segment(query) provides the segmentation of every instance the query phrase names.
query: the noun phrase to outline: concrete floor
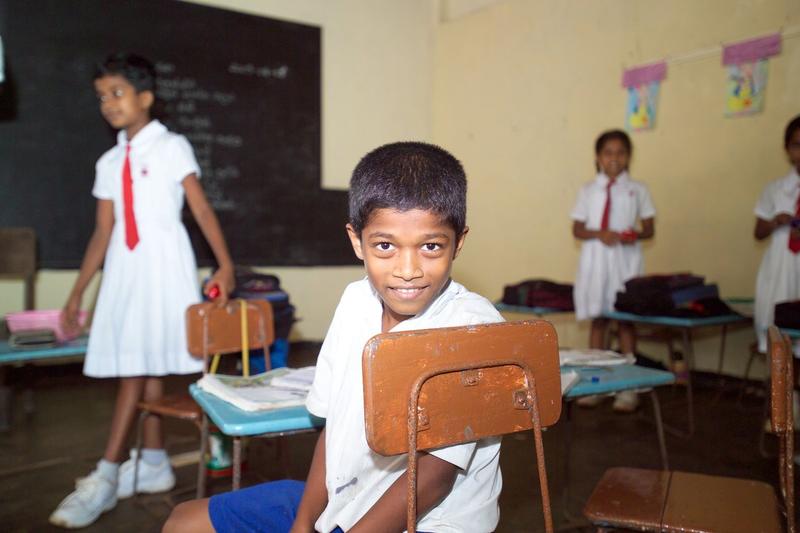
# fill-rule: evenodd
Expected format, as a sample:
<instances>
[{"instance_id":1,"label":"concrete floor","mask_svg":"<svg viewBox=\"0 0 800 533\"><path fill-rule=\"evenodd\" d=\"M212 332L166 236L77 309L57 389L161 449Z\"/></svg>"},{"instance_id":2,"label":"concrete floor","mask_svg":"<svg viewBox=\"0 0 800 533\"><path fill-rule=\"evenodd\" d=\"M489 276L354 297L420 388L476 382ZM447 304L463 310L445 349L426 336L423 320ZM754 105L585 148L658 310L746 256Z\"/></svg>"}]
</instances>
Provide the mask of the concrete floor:
<instances>
[{"instance_id":1,"label":"concrete floor","mask_svg":"<svg viewBox=\"0 0 800 533\"><path fill-rule=\"evenodd\" d=\"M35 412L26 416L23 401L15 402L13 429L0 435L0 531L14 532L59 531L46 523L50 513L73 486L74 479L89 472L102 453L115 392L114 380L92 380L81 376L80 364L12 370L8 375L12 385L24 379L34 385ZM697 431L690 440L667 435L670 466L675 469L764 480L775 485L777 481L776 460L762 458L756 450L762 400L756 395L746 395L742 404L737 405L738 382L729 380L721 395L716 377L696 374L696 409ZM638 416L613 414L608 402L594 409L572 408L572 445L568 513L579 518L581 506L606 468L622 465L659 469L660 462L649 402L644 402ZM499 532L544 531L532 437L526 433L505 437L502 454L504 483ZM115 509L103 515L87 532L157 532L169 511L168 501L159 495L121 501ZM566 424L563 420L546 432L544 440L554 519L558 530L588 531L584 522L566 518L563 497ZM250 444L245 484L283 477L272 442L253 440ZM290 437L292 477L304 480L315 440L315 434ZM167 422L169 452L173 455L198 449L195 431L189 424L173 421ZM679 426L686 423L683 389L667 387L658 391L666 421ZM313 364L318 345L308 343L293 345L289 365ZM177 468L178 487L193 487L195 464ZM184 390L190 378L171 378L167 386L173 390ZM229 479L212 482L212 492L225 491L229 486ZM174 496L177 501L191 497L188 492ZM775 450L773 439L767 438L768 449Z\"/></svg>"}]
</instances>

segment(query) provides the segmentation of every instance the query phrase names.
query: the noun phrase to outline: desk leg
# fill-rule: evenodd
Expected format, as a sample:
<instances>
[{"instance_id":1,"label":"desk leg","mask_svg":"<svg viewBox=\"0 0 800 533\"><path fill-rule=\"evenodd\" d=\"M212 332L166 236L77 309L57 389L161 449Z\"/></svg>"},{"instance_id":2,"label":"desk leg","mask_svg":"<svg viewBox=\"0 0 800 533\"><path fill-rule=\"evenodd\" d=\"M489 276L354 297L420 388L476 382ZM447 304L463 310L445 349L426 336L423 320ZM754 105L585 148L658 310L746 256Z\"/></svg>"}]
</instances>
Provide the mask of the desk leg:
<instances>
[{"instance_id":1,"label":"desk leg","mask_svg":"<svg viewBox=\"0 0 800 533\"><path fill-rule=\"evenodd\" d=\"M691 330L688 328L682 328L682 340L684 352L686 358L688 371L686 386L688 410L688 433L684 436L691 437L694 432L694 421L692 372L695 366L693 347L691 336Z\"/></svg>"},{"instance_id":2,"label":"desk leg","mask_svg":"<svg viewBox=\"0 0 800 533\"><path fill-rule=\"evenodd\" d=\"M240 489L241 479L242 444L242 437L236 436L233 439L233 491Z\"/></svg>"},{"instance_id":3,"label":"desk leg","mask_svg":"<svg viewBox=\"0 0 800 533\"><path fill-rule=\"evenodd\" d=\"M203 412L201 416L200 435L200 455L198 461L197 486L197 491L196 496L198 500L205 496L206 486L206 456L208 452L208 416Z\"/></svg>"},{"instance_id":4,"label":"desk leg","mask_svg":"<svg viewBox=\"0 0 800 533\"><path fill-rule=\"evenodd\" d=\"M663 424L660 405L655 389L651 389L650 393L654 414L658 439L662 462L662 469L668 472L669 466Z\"/></svg>"}]
</instances>

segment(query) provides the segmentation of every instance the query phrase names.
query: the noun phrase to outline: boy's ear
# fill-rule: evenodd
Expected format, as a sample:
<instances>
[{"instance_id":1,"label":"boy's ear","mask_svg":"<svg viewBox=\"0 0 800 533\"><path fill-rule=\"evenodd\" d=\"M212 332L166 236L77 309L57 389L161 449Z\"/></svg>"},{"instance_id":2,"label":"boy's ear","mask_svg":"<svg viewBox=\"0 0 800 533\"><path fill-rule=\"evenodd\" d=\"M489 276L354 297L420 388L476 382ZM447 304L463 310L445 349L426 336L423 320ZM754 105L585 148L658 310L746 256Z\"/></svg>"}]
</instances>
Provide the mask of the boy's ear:
<instances>
[{"instance_id":1,"label":"boy's ear","mask_svg":"<svg viewBox=\"0 0 800 533\"><path fill-rule=\"evenodd\" d=\"M469 230L469 226L465 226L464 230L458 238L456 245L456 247L454 252L453 259L457 257L461 250L464 244L466 236Z\"/></svg>"},{"instance_id":2,"label":"boy's ear","mask_svg":"<svg viewBox=\"0 0 800 533\"><path fill-rule=\"evenodd\" d=\"M142 107L149 110L152 106L154 102L155 98L153 92L149 90L145 90L138 93L139 102Z\"/></svg>"},{"instance_id":3,"label":"boy's ear","mask_svg":"<svg viewBox=\"0 0 800 533\"><path fill-rule=\"evenodd\" d=\"M351 224L348 223L346 226L347 233L349 238L355 254L359 260L364 260L364 255L363 253L361 240L359 236Z\"/></svg>"}]
</instances>

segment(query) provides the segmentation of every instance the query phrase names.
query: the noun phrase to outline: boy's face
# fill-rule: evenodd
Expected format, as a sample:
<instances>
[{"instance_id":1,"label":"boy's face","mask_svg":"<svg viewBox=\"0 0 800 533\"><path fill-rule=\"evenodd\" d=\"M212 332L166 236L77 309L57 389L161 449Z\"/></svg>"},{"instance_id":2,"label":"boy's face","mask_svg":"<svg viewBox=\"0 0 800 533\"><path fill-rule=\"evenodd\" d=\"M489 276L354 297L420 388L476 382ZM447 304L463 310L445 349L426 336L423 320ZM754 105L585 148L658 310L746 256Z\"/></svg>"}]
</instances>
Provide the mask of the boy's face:
<instances>
[{"instance_id":1,"label":"boy's face","mask_svg":"<svg viewBox=\"0 0 800 533\"><path fill-rule=\"evenodd\" d=\"M790 162L795 169L800 173L800 129L799 129L794 131L794 132L789 139L789 142L786 149Z\"/></svg>"},{"instance_id":2,"label":"boy's face","mask_svg":"<svg viewBox=\"0 0 800 533\"><path fill-rule=\"evenodd\" d=\"M611 139L606 141L597 155L596 160L599 167L609 178L614 179L627 169L630 156L623 142L617 139Z\"/></svg>"},{"instance_id":3,"label":"boy's face","mask_svg":"<svg viewBox=\"0 0 800 533\"><path fill-rule=\"evenodd\" d=\"M94 81L95 90L99 102L102 115L111 126L116 129L125 129L129 134L129 138L150 121L150 108L153 103L154 97L151 91L138 92L124 77L117 75L108 75Z\"/></svg>"},{"instance_id":4,"label":"boy's face","mask_svg":"<svg viewBox=\"0 0 800 533\"><path fill-rule=\"evenodd\" d=\"M364 261L369 280L377 291L383 303L382 331L388 331L398 323L422 312L439 294L449 279L453 261L463 245L467 231L456 237L454 229L437 214L427 210L417 209L402 211L385 208L374 211L360 238L351 225L347 225L348 234L357 257Z\"/></svg>"}]
</instances>

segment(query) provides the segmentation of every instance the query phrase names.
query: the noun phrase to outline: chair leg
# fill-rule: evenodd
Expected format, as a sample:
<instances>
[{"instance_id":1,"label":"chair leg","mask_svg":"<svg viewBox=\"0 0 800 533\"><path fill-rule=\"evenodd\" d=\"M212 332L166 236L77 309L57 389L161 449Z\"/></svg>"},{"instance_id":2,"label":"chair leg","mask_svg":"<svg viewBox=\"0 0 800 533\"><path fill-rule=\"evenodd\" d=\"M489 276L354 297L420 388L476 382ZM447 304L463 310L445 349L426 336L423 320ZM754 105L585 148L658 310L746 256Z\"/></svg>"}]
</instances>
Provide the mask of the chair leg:
<instances>
[{"instance_id":1,"label":"chair leg","mask_svg":"<svg viewBox=\"0 0 800 533\"><path fill-rule=\"evenodd\" d=\"M766 449L766 434L765 425L769 418L770 395L766 393L763 404L762 415L760 418L759 436L758 443L758 449L761 456L765 458L771 458L772 456ZM765 384L765 390L768 391L771 384L768 377Z\"/></svg>"},{"instance_id":2,"label":"chair leg","mask_svg":"<svg viewBox=\"0 0 800 533\"><path fill-rule=\"evenodd\" d=\"M133 490L133 494L134 498L138 498L138 468L141 458L143 434L143 426L145 421L149 414L149 411L143 409L140 414L137 425L136 448L136 457L134 463Z\"/></svg>"},{"instance_id":3,"label":"chair leg","mask_svg":"<svg viewBox=\"0 0 800 533\"><path fill-rule=\"evenodd\" d=\"M661 455L662 463L662 467L665 471L669 470L668 456L666 447L663 423L661 413L660 403L657 396L656 390L652 388L650 392L659 443L659 448Z\"/></svg>"},{"instance_id":4,"label":"chair leg","mask_svg":"<svg viewBox=\"0 0 800 533\"><path fill-rule=\"evenodd\" d=\"M206 484L206 468L205 459L208 449L208 417L203 412L200 428L200 456L198 460L197 489L196 498L200 499L205 496Z\"/></svg>"},{"instance_id":5,"label":"chair leg","mask_svg":"<svg viewBox=\"0 0 800 533\"><path fill-rule=\"evenodd\" d=\"M233 491L239 490L241 483L241 472L242 450L242 438L238 436L233 436Z\"/></svg>"}]
</instances>

